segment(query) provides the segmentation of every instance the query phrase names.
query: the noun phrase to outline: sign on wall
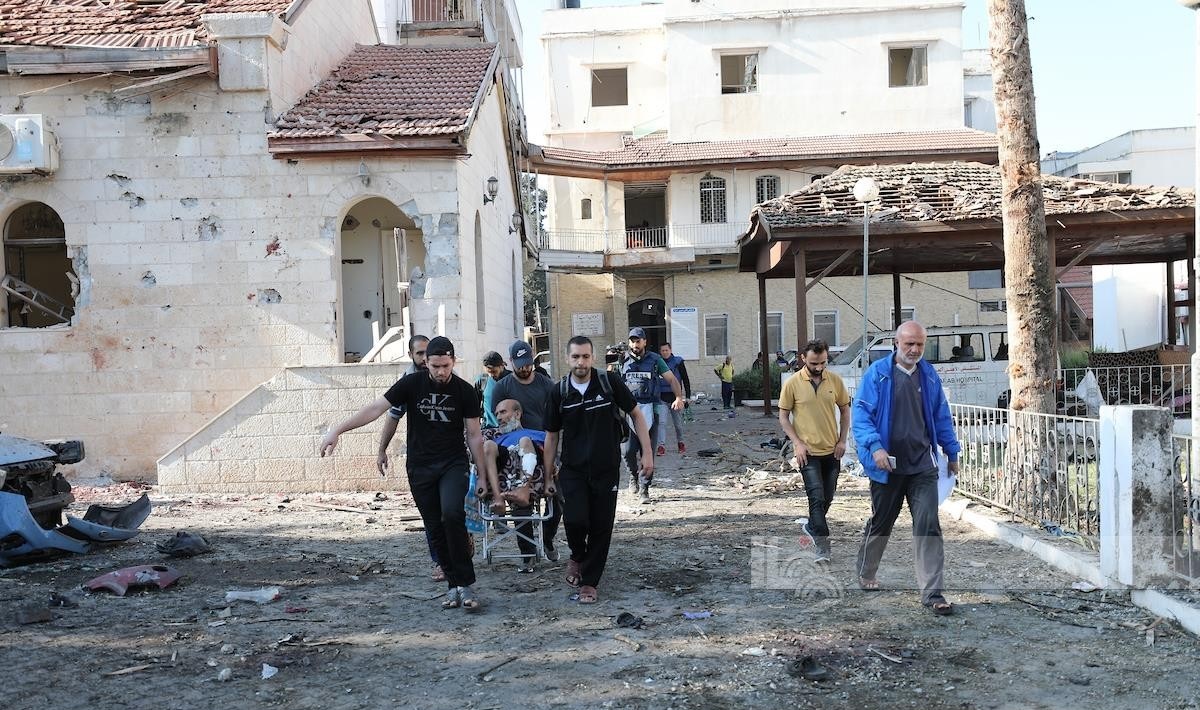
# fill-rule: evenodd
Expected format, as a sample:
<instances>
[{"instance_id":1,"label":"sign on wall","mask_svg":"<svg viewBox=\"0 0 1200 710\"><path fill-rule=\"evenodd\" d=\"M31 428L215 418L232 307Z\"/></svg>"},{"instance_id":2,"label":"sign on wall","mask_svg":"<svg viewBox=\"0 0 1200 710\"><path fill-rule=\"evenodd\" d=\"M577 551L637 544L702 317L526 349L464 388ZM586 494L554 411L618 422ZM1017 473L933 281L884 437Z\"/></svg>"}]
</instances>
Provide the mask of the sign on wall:
<instances>
[{"instance_id":1,"label":"sign on wall","mask_svg":"<svg viewBox=\"0 0 1200 710\"><path fill-rule=\"evenodd\" d=\"M577 313L572 315L572 335L595 336L601 336L605 334L604 313Z\"/></svg>"},{"instance_id":2,"label":"sign on wall","mask_svg":"<svg viewBox=\"0 0 1200 710\"><path fill-rule=\"evenodd\" d=\"M671 329L670 338L673 354L677 355L685 360L697 360L700 356L700 347L698 333L698 309L694 307L684 307L680 308L672 308L670 312Z\"/></svg>"}]
</instances>

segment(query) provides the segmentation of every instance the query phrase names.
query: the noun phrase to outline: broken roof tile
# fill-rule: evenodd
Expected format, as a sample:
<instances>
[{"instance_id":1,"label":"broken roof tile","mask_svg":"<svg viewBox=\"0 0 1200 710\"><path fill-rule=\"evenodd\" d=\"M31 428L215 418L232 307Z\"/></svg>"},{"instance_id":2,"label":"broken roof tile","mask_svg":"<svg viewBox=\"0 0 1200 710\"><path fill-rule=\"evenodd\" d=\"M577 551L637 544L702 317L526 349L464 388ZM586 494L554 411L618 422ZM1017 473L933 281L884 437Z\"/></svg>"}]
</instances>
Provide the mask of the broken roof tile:
<instances>
[{"instance_id":1,"label":"broken roof tile","mask_svg":"<svg viewBox=\"0 0 1200 710\"><path fill-rule=\"evenodd\" d=\"M477 96L491 66L496 47L492 43L467 46L431 46L359 45L338 67L277 121L277 130L269 137L276 139L331 137L341 134L367 133L385 136L438 135L455 134L466 129Z\"/></svg>"},{"instance_id":2,"label":"broken roof tile","mask_svg":"<svg viewBox=\"0 0 1200 710\"><path fill-rule=\"evenodd\" d=\"M852 156L924 155L998 150L995 134L965 128L935 131L857 134L756 139L676 142L668 140L665 133L656 133L637 138L625 136L622 148L605 151L589 151L545 146L540 149L545 162L565 162L603 166L610 170L672 164L705 163L724 160L754 159L758 160L844 158Z\"/></svg>"},{"instance_id":3,"label":"broken roof tile","mask_svg":"<svg viewBox=\"0 0 1200 710\"><path fill-rule=\"evenodd\" d=\"M1001 180L999 167L977 163L911 163L907 164L871 166L844 166L828 176L794 192L758 205L754 211L773 228L842 226L861 222L861 206L853 196L853 187L860 178L869 177L875 179L881 196L872 206L872 222L958 221L972 219L1001 219ZM1163 208L1192 208L1195 203L1195 191L1172 187L1138 186L1097 182L1042 174L1046 217L1096 212L1140 210Z\"/></svg>"},{"instance_id":4,"label":"broken roof tile","mask_svg":"<svg viewBox=\"0 0 1200 710\"><path fill-rule=\"evenodd\" d=\"M200 16L212 13L247 13L268 12L282 15L295 0L167 0L163 2L145 2L137 0L0 0L0 45L59 47L78 46L145 48L168 47L185 47L207 44L208 38Z\"/></svg>"}]
</instances>

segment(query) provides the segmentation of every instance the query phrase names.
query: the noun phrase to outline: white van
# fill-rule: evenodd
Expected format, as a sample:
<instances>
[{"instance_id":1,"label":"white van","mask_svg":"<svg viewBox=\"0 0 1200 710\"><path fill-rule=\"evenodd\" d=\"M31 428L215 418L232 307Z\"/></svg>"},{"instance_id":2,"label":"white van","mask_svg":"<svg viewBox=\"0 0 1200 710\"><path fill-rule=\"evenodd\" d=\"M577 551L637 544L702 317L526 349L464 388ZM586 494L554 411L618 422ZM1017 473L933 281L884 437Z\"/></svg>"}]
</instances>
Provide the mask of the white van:
<instances>
[{"instance_id":1,"label":"white van","mask_svg":"<svg viewBox=\"0 0 1200 710\"><path fill-rule=\"evenodd\" d=\"M1008 358L1007 326L1003 325L928 327L924 359L932 365L941 378L949 400L953 403L1007 408L1009 384L1007 372ZM861 372L867 363L861 363L862 337L848 346L831 364L828 369L842 377L851 392L855 391ZM886 356L894 350L894 331L867 335L870 341L869 355L871 363Z\"/></svg>"}]
</instances>

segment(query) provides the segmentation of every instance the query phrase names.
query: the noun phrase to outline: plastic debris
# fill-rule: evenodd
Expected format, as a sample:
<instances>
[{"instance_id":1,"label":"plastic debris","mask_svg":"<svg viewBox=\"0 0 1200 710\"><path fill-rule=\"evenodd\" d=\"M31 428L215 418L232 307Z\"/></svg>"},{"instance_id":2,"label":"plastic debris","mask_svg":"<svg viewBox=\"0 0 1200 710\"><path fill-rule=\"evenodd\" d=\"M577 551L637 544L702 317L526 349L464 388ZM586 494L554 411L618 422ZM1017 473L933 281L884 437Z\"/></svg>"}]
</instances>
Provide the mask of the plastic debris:
<instances>
[{"instance_id":1,"label":"plastic debris","mask_svg":"<svg viewBox=\"0 0 1200 710\"><path fill-rule=\"evenodd\" d=\"M217 680L222 682L229 681L232 676L232 670L227 667L220 670L217 676Z\"/></svg>"},{"instance_id":2,"label":"plastic debris","mask_svg":"<svg viewBox=\"0 0 1200 710\"><path fill-rule=\"evenodd\" d=\"M265 604L280 599L282 592L281 588L276 586L266 587L255 590L231 590L226 593L224 601L228 603L236 601L249 601L261 604Z\"/></svg>"},{"instance_id":3,"label":"plastic debris","mask_svg":"<svg viewBox=\"0 0 1200 710\"><path fill-rule=\"evenodd\" d=\"M742 651L741 655L760 657L767 655L767 650L760 646L746 648Z\"/></svg>"},{"instance_id":4,"label":"plastic debris","mask_svg":"<svg viewBox=\"0 0 1200 710\"><path fill-rule=\"evenodd\" d=\"M269 679L276 675L279 671L278 668L265 663L263 663L262 667L261 676L263 680Z\"/></svg>"},{"instance_id":5,"label":"plastic debris","mask_svg":"<svg viewBox=\"0 0 1200 710\"><path fill-rule=\"evenodd\" d=\"M683 617L688 620L696 620L709 618L714 614L710 611L705 610L705 611L688 612L688 611L683 612Z\"/></svg>"}]
</instances>

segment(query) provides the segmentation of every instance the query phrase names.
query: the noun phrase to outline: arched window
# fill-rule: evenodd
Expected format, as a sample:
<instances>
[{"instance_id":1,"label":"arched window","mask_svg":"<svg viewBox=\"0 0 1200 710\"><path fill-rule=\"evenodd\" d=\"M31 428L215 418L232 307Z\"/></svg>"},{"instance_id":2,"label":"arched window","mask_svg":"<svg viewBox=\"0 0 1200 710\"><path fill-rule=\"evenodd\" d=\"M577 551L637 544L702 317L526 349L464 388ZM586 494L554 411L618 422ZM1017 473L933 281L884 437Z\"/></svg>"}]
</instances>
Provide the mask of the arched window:
<instances>
[{"instance_id":1,"label":"arched window","mask_svg":"<svg viewBox=\"0 0 1200 710\"><path fill-rule=\"evenodd\" d=\"M477 329L480 333L486 331L485 298L484 267L483 236L480 216L478 211L475 216L475 237L474 242L475 250L475 274L477 317Z\"/></svg>"},{"instance_id":2,"label":"arched window","mask_svg":"<svg viewBox=\"0 0 1200 710\"><path fill-rule=\"evenodd\" d=\"M10 327L43 327L70 322L74 312L74 300L72 282L73 268L66 249L64 224L58 214L45 203L36 202L23 205L13 212L5 223L3 237L4 255L3 289L6 299L6 325Z\"/></svg>"},{"instance_id":3,"label":"arched window","mask_svg":"<svg viewBox=\"0 0 1200 710\"><path fill-rule=\"evenodd\" d=\"M726 223L726 193L725 180L721 178L708 176L700 180L700 197L701 223Z\"/></svg>"}]
</instances>

